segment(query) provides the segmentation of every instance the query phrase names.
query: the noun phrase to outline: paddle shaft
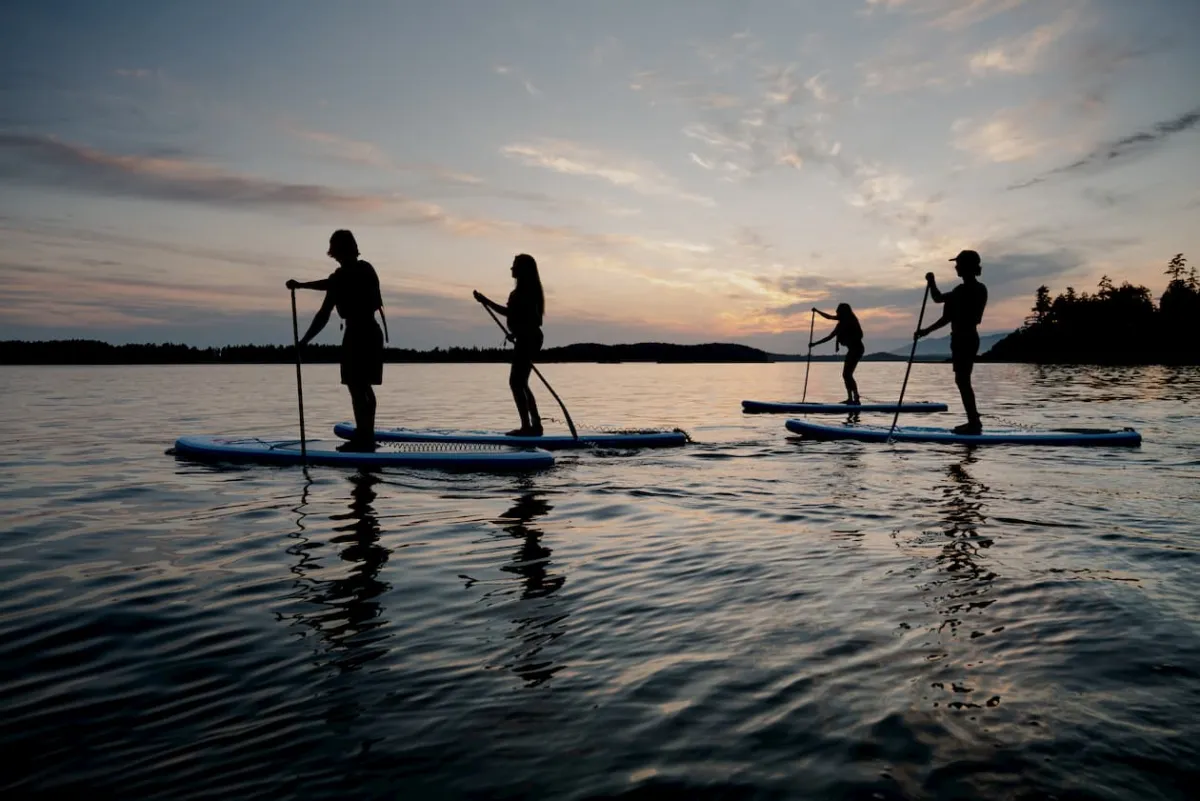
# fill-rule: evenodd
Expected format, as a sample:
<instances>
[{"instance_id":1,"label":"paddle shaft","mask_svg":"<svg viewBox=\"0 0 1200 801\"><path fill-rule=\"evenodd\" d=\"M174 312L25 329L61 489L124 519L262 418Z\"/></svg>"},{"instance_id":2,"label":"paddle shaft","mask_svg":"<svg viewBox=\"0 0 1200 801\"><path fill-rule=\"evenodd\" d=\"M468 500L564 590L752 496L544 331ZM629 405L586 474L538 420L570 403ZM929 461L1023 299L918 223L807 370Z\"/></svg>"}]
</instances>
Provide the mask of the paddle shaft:
<instances>
[{"instance_id":1,"label":"paddle shaft","mask_svg":"<svg viewBox=\"0 0 1200 801\"><path fill-rule=\"evenodd\" d=\"M291 289L291 299L294 345L296 356L296 378L298 398L299 416L302 458L307 465L306 441L304 415L301 368L301 359L299 345L297 311L295 290Z\"/></svg>"},{"instance_id":2,"label":"paddle shaft","mask_svg":"<svg viewBox=\"0 0 1200 801\"><path fill-rule=\"evenodd\" d=\"M814 308L810 315L810 332L808 340L808 344L806 368L804 384L801 403L805 402L810 369L811 365L812 347L812 343L815 321L815 316L816 312Z\"/></svg>"},{"instance_id":3,"label":"paddle shaft","mask_svg":"<svg viewBox=\"0 0 1200 801\"><path fill-rule=\"evenodd\" d=\"M536 366L531 364L532 369L558 403L564 415L573 439L578 440L578 436L576 428L568 411L564 403L549 383L540 372ZM509 331L506 327L498 318L490 307L486 303L480 303L505 334L506 339L512 340L514 339Z\"/></svg>"},{"instance_id":4,"label":"paddle shaft","mask_svg":"<svg viewBox=\"0 0 1200 801\"><path fill-rule=\"evenodd\" d=\"M918 341L917 333L920 329L923 322L923 317L929 295L930 289L927 282L918 319L917 332L914 333L913 342L897 406L889 433L889 441L895 430L900 412L900 408L902 404L914 359Z\"/></svg>"}]
</instances>

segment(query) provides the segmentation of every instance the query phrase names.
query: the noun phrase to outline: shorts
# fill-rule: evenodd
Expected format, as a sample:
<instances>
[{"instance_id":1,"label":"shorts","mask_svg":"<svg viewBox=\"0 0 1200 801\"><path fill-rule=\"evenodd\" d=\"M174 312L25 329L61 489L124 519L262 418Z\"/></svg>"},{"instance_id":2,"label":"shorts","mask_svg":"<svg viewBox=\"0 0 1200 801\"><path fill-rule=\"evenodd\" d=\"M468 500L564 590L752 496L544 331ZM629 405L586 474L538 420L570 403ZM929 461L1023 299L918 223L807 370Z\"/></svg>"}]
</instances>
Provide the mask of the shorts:
<instances>
[{"instance_id":1,"label":"shorts","mask_svg":"<svg viewBox=\"0 0 1200 801\"><path fill-rule=\"evenodd\" d=\"M373 318L367 321L347 322L341 348L341 384L346 385L380 385L382 381L384 346L382 330Z\"/></svg>"},{"instance_id":2,"label":"shorts","mask_svg":"<svg viewBox=\"0 0 1200 801\"><path fill-rule=\"evenodd\" d=\"M541 330L534 330L517 336L514 344L513 365L532 365L534 359L541 349L544 341L544 336Z\"/></svg>"},{"instance_id":3,"label":"shorts","mask_svg":"<svg viewBox=\"0 0 1200 801\"><path fill-rule=\"evenodd\" d=\"M956 376L968 376L972 373L974 364L980 345L978 334L962 335L951 335L951 357L954 372Z\"/></svg>"}]
</instances>

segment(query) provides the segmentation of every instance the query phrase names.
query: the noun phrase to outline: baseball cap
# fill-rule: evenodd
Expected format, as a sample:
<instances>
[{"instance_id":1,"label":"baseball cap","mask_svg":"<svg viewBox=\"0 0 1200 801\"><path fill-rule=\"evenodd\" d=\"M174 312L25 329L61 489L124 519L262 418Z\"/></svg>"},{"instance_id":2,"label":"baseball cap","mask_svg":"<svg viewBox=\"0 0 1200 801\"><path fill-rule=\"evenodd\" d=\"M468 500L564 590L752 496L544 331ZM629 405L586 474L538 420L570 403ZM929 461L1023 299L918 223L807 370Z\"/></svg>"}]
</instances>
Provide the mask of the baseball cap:
<instances>
[{"instance_id":1,"label":"baseball cap","mask_svg":"<svg viewBox=\"0 0 1200 801\"><path fill-rule=\"evenodd\" d=\"M951 262L964 262L976 265L980 265L981 261L980 255L975 250L963 250L955 257L950 259Z\"/></svg>"}]
</instances>

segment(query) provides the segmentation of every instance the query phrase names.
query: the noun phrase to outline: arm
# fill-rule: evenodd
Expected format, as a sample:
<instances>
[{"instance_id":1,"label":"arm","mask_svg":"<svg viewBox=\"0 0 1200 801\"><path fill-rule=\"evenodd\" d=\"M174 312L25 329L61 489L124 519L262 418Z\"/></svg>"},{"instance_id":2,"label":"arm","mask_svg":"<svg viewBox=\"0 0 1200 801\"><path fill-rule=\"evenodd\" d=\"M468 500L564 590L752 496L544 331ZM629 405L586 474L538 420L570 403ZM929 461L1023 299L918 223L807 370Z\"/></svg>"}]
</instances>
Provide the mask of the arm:
<instances>
[{"instance_id":1,"label":"arm","mask_svg":"<svg viewBox=\"0 0 1200 801\"><path fill-rule=\"evenodd\" d=\"M291 290L298 289L309 289L321 291L327 291L330 286L329 279L321 279L316 281L306 282L300 282L292 279L286 282L286 287Z\"/></svg>"},{"instance_id":2,"label":"arm","mask_svg":"<svg viewBox=\"0 0 1200 801\"><path fill-rule=\"evenodd\" d=\"M473 296L475 300L491 308L498 313L507 316L508 312L507 307L498 304L488 298L478 291L474 291Z\"/></svg>"},{"instance_id":3,"label":"arm","mask_svg":"<svg viewBox=\"0 0 1200 801\"><path fill-rule=\"evenodd\" d=\"M930 272L925 275L928 284L930 297L934 300L935 303L944 303L945 295L937 288L934 274ZM927 330L933 330L932 328Z\"/></svg>"},{"instance_id":4,"label":"arm","mask_svg":"<svg viewBox=\"0 0 1200 801\"><path fill-rule=\"evenodd\" d=\"M836 330L827 336L821 339L814 342L810 343L814 347L829 341L834 338L837 332Z\"/></svg>"},{"instance_id":5,"label":"arm","mask_svg":"<svg viewBox=\"0 0 1200 801\"><path fill-rule=\"evenodd\" d=\"M324 301L314 318L309 328L299 342L301 346L307 345L311 340L317 336L328 322L332 311L334 307L334 299L332 295L327 293Z\"/></svg>"},{"instance_id":6,"label":"arm","mask_svg":"<svg viewBox=\"0 0 1200 801\"><path fill-rule=\"evenodd\" d=\"M940 319L931 325L923 329L918 329L914 335L914 339L919 339L945 326L951 322L950 315L945 312Z\"/></svg>"},{"instance_id":7,"label":"arm","mask_svg":"<svg viewBox=\"0 0 1200 801\"><path fill-rule=\"evenodd\" d=\"M385 344L389 343L389 337L387 324L385 315L384 314L384 310L381 304L378 309L379 314L381 319L383 323L383 327L385 339Z\"/></svg>"},{"instance_id":8,"label":"arm","mask_svg":"<svg viewBox=\"0 0 1200 801\"><path fill-rule=\"evenodd\" d=\"M828 320L834 320L838 319L836 315L832 315L818 309L814 307L812 311Z\"/></svg>"}]
</instances>

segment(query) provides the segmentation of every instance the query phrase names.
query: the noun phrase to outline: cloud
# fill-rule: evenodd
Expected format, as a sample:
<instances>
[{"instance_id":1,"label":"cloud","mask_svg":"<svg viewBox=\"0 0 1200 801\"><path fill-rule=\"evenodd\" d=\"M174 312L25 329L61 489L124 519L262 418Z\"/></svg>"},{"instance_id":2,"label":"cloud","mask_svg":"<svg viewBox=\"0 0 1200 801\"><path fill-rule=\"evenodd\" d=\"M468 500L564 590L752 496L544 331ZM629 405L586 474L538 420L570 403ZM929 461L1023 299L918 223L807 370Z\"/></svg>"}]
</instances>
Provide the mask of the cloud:
<instances>
[{"instance_id":1,"label":"cloud","mask_svg":"<svg viewBox=\"0 0 1200 801\"><path fill-rule=\"evenodd\" d=\"M523 70L510 65L496 65L491 69L495 74L511 78L519 82L525 90L527 94L533 97L540 97L544 94L525 74Z\"/></svg>"},{"instance_id":2,"label":"cloud","mask_svg":"<svg viewBox=\"0 0 1200 801\"><path fill-rule=\"evenodd\" d=\"M971 55L968 63L971 72L979 77L991 73L1030 74L1036 70L1047 50L1077 25L1079 15L1073 11L1068 11L1057 21L1036 27L1027 34L1005 42L996 43Z\"/></svg>"},{"instance_id":3,"label":"cloud","mask_svg":"<svg viewBox=\"0 0 1200 801\"><path fill-rule=\"evenodd\" d=\"M501 148L501 154L526 165L546 169L565 174L599 179L644 195L669 197L708 206L715 205L711 198L683 191L672 179L652 164L605 152L564 140L543 139L530 143L516 143Z\"/></svg>"},{"instance_id":4,"label":"cloud","mask_svg":"<svg viewBox=\"0 0 1200 801\"><path fill-rule=\"evenodd\" d=\"M142 68L133 69L123 68L114 69L114 74L120 77L127 78L142 79L146 79L157 76L157 72L153 70Z\"/></svg>"},{"instance_id":5,"label":"cloud","mask_svg":"<svg viewBox=\"0 0 1200 801\"><path fill-rule=\"evenodd\" d=\"M316 184L297 184L233 173L200 163L178 159L114 154L48 137L17 134L0 134L0 175L9 180L67 188L109 195L135 196L149 199L192 202L239 208L313 208L331 211L354 212L391 210L393 221L423 222L438 216L440 212L436 207L404 198L346 193Z\"/></svg>"},{"instance_id":6,"label":"cloud","mask_svg":"<svg viewBox=\"0 0 1200 801\"><path fill-rule=\"evenodd\" d=\"M320 145L337 160L349 163L376 168L389 169L394 167L391 159L374 143L356 140L336 134L287 125L286 130L293 136Z\"/></svg>"},{"instance_id":7,"label":"cloud","mask_svg":"<svg viewBox=\"0 0 1200 801\"><path fill-rule=\"evenodd\" d=\"M981 159L996 163L1006 163L1027 159L1041 153L1049 144L1027 129L1025 119L1028 114L1027 109L1007 109L998 112L989 119L978 122L968 119L956 120L951 127L954 146Z\"/></svg>"},{"instance_id":8,"label":"cloud","mask_svg":"<svg viewBox=\"0 0 1200 801\"><path fill-rule=\"evenodd\" d=\"M1070 164L1046 172L1041 175L1009 187L1011 189L1019 189L1039 184L1056 177L1078 173L1094 173L1115 164L1123 163L1152 153L1168 140L1178 134L1195 128L1200 122L1200 106L1174 118L1158 122L1149 129L1097 147L1082 158Z\"/></svg>"},{"instance_id":9,"label":"cloud","mask_svg":"<svg viewBox=\"0 0 1200 801\"><path fill-rule=\"evenodd\" d=\"M1012 10L1024 4L1027 0L867 0L865 8L860 12L865 16L869 16L878 11L891 12L905 12L927 18L928 24L933 27L953 31L957 31L970 27L998 14Z\"/></svg>"}]
</instances>

